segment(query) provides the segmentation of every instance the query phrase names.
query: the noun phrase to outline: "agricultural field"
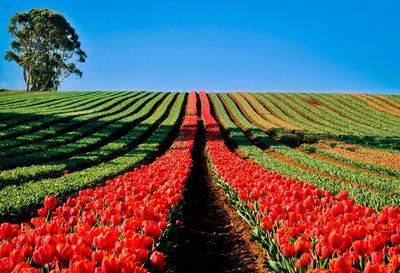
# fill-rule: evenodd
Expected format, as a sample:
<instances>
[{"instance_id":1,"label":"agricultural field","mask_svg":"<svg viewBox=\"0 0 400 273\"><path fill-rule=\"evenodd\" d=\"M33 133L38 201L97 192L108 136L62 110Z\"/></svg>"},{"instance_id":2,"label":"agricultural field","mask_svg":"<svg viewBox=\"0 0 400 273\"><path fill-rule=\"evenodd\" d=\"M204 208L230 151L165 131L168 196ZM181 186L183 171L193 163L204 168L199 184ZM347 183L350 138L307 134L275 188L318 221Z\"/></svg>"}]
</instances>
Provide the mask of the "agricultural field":
<instances>
[{"instance_id":1,"label":"agricultural field","mask_svg":"<svg viewBox=\"0 0 400 273\"><path fill-rule=\"evenodd\" d=\"M0 93L0 272L104 273L153 272L282 272L291 273L400 272L400 95L284 93L128 92L86 92Z\"/></svg>"}]
</instances>

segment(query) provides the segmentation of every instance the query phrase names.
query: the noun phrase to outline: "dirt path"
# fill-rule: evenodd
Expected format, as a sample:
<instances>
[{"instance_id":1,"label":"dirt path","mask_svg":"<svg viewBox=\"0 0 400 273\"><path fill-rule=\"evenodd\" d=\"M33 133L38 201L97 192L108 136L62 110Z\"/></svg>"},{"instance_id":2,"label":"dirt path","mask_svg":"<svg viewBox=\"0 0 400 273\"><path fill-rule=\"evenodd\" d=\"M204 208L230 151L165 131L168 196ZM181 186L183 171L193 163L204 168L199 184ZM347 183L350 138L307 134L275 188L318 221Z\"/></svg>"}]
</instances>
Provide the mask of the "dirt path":
<instances>
[{"instance_id":1,"label":"dirt path","mask_svg":"<svg viewBox=\"0 0 400 273\"><path fill-rule=\"evenodd\" d=\"M265 255L260 246L251 239L251 229L241 218L229 202L224 193L212 180L206 160L205 147L205 134L203 124L200 122L193 154L194 161L191 176L187 183L187 190L184 197L185 203L182 213L183 225L179 226L176 232L177 243L169 255L169 266L170 272L178 273L217 272L267 272L262 268L265 260Z\"/></svg>"}]
</instances>

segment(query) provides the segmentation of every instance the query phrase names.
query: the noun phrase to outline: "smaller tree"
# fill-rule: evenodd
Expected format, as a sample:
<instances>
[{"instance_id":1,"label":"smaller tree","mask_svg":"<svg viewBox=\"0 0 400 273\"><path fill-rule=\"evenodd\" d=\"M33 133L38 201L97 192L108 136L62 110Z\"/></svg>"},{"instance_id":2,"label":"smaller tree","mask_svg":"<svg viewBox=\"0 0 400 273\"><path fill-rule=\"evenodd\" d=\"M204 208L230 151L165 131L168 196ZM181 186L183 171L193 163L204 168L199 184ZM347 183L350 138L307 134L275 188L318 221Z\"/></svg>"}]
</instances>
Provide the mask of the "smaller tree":
<instances>
[{"instance_id":1,"label":"smaller tree","mask_svg":"<svg viewBox=\"0 0 400 273\"><path fill-rule=\"evenodd\" d=\"M82 72L77 67L72 60L76 56L78 62L85 62L87 55L80 47L79 38L74 29L60 13L52 11L48 9L39 9L35 8L25 12L16 14L11 18L8 30L11 34L13 39L11 44L12 50L6 52L5 58L9 61L15 61L23 70L23 75L26 91L40 91L57 90L62 82L72 75L82 76Z\"/></svg>"}]
</instances>

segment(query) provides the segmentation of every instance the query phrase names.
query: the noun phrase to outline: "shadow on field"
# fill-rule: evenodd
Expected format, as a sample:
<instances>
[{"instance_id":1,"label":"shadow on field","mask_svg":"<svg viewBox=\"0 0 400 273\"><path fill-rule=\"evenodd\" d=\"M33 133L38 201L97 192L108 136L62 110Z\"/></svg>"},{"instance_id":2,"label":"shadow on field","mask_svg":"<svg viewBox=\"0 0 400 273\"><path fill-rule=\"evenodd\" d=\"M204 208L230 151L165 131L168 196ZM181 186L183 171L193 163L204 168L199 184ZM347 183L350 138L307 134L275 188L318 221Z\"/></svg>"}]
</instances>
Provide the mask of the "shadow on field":
<instances>
[{"instance_id":1,"label":"shadow on field","mask_svg":"<svg viewBox=\"0 0 400 273\"><path fill-rule=\"evenodd\" d=\"M333 141L344 142L348 144L355 144L366 147L375 148L380 148L389 149L400 150L400 130L399 132L399 136L387 136L365 135L341 135L319 134L313 134L309 132L305 131L297 130L290 130L279 128L273 128L268 131L267 134L274 139L279 142L285 145L292 147L297 147L304 143L311 144L315 143L322 139L329 139Z\"/></svg>"}]
</instances>

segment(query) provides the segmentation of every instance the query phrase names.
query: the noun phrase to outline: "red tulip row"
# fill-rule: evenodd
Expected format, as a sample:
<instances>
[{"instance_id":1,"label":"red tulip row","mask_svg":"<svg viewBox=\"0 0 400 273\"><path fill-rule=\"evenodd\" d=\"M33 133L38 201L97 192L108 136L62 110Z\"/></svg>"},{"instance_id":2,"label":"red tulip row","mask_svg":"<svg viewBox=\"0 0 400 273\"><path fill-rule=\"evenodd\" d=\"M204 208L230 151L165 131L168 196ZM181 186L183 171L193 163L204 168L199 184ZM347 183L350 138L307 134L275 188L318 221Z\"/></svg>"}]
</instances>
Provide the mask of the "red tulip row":
<instances>
[{"instance_id":1,"label":"red tulip row","mask_svg":"<svg viewBox=\"0 0 400 273\"><path fill-rule=\"evenodd\" d=\"M268 251L271 260L269 264L271 270L286 272L323 272L327 273L366 272L397 272L400 268L400 207L386 207L379 214L370 208L355 204L354 200L349 199L347 193L343 192L335 196L310 184L285 177L279 174L265 169L251 161L242 159L228 149L221 137L218 125L210 112L209 102L206 94L201 91L200 96L202 108L202 115L207 127L207 149L212 165L220 180L227 184L226 189L233 198L241 211L250 221L257 230L261 230L263 235L260 241Z\"/></svg>"},{"instance_id":2,"label":"red tulip row","mask_svg":"<svg viewBox=\"0 0 400 273\"><path fill-rule=\"evenodd\" d=\"M19 225L4 223L0 225L0 272L21 272L105 273L132 273L147 272L150 267L155 271L164 269L165 263L165 255L155 249L164 231L169 228L168 220L172 210L182 199L184 183L187 179L192 161L191 154L196 130L197 116L187 114L178 137L167 152L150 165L146 165L106 182L105 186L94 189L81 190L77 198L69 198L65 203L57 207L57 199L48 195L44 202L45 207L38 210L39 216L31 219L30 224L26 223ZM196 100L191 100L192 107L196 106Z\"/></svg>"},{"instance_id":3,"label":"red tulip row","mask_svg":"<svg viewBox=\"0 0 400 273\"><path fill-rule=\"evenodd\" d=\"M197 96L195 91L191 92L188 95L186 107L186 115L197 115L197 106L196 104L197 100Z\"/></svg>"}]
</instances>

